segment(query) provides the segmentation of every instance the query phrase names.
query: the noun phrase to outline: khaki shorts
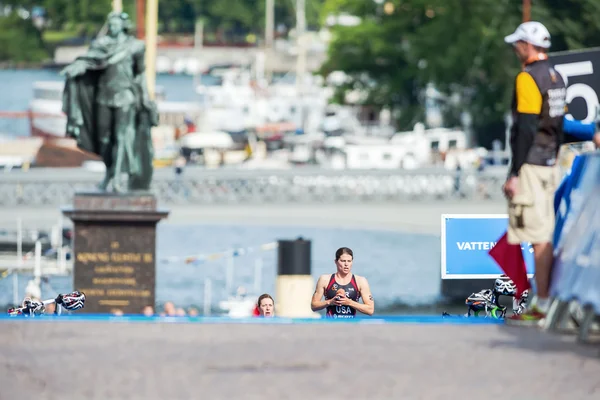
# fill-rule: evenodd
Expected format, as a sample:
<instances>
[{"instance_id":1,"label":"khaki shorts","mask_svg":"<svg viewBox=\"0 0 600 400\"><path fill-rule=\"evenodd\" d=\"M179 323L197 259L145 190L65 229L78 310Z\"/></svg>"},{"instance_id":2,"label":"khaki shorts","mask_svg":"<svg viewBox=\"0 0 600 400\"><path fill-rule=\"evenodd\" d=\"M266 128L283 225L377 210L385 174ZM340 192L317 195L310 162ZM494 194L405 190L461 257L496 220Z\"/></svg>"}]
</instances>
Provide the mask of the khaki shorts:
<instances>
[{"instance_id":1,"label":"khaki shorts","mask_svg":"<svg viewBox=\"0 0 600 400\"><path fill-rule=\"evenodd\" d=\"M544 243L551 243L555 226L554 195L559 183L559 170L558 166L549 167L524 164L519 171L517 194L509 202L509 225L507 238L509 243L514 244L522 242L529 242L533 244Z\"/></svg>"}]
</instances>

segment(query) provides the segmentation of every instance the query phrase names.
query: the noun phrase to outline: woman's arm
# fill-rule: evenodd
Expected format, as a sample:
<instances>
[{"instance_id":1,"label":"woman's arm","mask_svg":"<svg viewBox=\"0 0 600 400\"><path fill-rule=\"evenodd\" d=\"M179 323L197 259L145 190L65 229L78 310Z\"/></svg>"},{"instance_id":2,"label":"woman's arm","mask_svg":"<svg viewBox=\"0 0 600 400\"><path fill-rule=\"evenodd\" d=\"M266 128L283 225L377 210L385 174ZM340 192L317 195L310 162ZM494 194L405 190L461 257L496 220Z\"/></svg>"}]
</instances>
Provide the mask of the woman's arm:
<instances>
[{"instance_id":1,"label":"woman's arm","mask_svg":"<svg viewBox=\"0 0 600 400\"><path fill-rule=\"evenodd\" d=\"M317 283L316 288L311 301L311 307L312 311L318 311L323 309L331 305L333 299L323 301L321 300L324 294L325 288L327 281L327 275L323 275L319 277Z\"/></svg>"},{"instance_id":2,"label":"woman's arm","mask_svg":"<svg viewBox=\"0 0 600 400\"><path fill-rule=\"evenodd\" d=\"M357 302L353 302L351 306L361 313L369 315L373 315L375 307L373 298L367 279L364 277L357 277L357 281L359 288L360 293L363 300L363 304Z\"/></svg>"}]
</instances>

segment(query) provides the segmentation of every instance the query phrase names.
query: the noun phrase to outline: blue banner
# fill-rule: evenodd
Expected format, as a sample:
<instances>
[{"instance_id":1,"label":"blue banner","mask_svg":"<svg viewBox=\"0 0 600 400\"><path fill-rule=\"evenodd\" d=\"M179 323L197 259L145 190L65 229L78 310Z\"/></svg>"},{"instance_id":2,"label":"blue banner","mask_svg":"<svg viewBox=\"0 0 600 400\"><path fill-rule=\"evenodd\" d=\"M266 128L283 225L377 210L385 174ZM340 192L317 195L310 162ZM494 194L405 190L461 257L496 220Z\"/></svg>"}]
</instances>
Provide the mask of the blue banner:
<instances>
[{"instance_id":1,"label":"blue banner","mask_svg":"<svg viewBox=\"0 0 600 400\"><path fill-rule=\"evenodd\" d=\"M572 213L571 210L576 209L575 214L579 205L576 199L582 199L582 197L577 195L581 176L584 169L584 159L580 154L574 158L570 171L563 179L555 194L554 206L556 219L553 240L553 245L556 250L559 246L559 243L563 229L568 215ZM572 193L576 203L572 206Z\"/></svg>"},{"instance_id":2,"label":"blue banner","mask_svg":"<svg viewBox=\"0 0 600 400\"><path fill-rule=\"evenodd\" d=\"M576 157L571 168L570 172L564 179L556 195L555 201L556 221L554 239L555 256L561 253L566 237L567 238L575 220L579 215L583 203L591 196L591 192L595 189L599 178L600 164L600 159L597 154L583 154Z\"/></svg>"},{"instance_id":3,"label":"blue banner","mask_svg":"<svg viewBox=\"0 0 600 400\"><path fill-rule=\"evenodd\" d=\"M582 166L579 176L570 195L571 206L566 215L565 221L561 230L555 253L551 294L564 301L577 300L583 305L592 305L597 313L600 314L600 209L598 205L600 197L600 153L580 155Z\"/></svg>"},{"instance_id":4,"label":"blue banner","mask_svg":"<svg viewBox=\"0 0 600 400\"><path fill-rule=\"evenodd\" d=\"M442 279L484 279L495 278L504 273L488 253L506 231L508 226L508 217L504 215L442 215L441 268ZM534 272L534 266L533 249L530 244L524 243L522 247L525 262L527 266L527 272L531 277Z\"/></svg>"}]
</instances>

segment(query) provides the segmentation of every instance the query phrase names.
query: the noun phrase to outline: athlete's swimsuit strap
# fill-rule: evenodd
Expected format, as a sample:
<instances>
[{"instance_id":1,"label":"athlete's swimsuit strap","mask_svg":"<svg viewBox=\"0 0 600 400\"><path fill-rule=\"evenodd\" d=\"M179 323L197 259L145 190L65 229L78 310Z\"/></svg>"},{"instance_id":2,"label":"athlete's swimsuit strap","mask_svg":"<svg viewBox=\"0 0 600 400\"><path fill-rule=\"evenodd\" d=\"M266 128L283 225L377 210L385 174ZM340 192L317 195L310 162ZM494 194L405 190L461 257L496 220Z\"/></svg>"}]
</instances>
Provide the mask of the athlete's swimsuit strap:
<instances>
[{"instance_id":1,"label":"athlete's swimsuit strap","mask_svg":"<svg viewBox=\"0 0 600 400\"><path fill-rule=\"evenodd\" d=\"M334 283L337 283L335 278L335 274L334 272L331 276L327 286L326 285L325 294L326 299L327 297L327 291L329 291L332 287ZM351 279L349 283L350 284L354 287L358 294L360 291L354 274L353 273ZM342 285L340 286L344 286L346 285Z\"/></svg>"},{"instance_id":2,"label":"athlete's swimsuit strap","mask_svg":"<svg viewBox=\"0 0 600 400\"><path fill-rule=\"evenodd\" d=\"M325 293L330 290L333 285L335 282L335 273L331 275L329 282L326 288Z\"/></svg>"},{"instance_id":3,"label":"athlete's swimsuit strap","mask_svg":"<svg viewBox=\"0 0 600 400\"><path fill-rule=\"evenodd\" d=\"M353 273L351 280L351 282L350 282L354 287L357 292L357 293L361 293L360 292L357 282L355 278L355 276Z\"/></svg>"}]
</instances>

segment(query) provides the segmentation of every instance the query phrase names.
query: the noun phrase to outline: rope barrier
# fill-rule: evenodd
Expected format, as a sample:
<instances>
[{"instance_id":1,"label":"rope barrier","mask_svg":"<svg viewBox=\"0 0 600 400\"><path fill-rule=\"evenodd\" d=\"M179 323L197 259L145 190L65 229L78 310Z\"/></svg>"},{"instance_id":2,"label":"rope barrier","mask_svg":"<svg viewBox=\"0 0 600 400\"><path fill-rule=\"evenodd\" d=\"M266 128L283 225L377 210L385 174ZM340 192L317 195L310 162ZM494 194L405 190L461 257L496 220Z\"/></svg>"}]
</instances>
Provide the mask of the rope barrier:
<instances>
[{"instance_id":1,"label":"rope barrier","mask_svg":"<svg viewBox=\"0 0 600 400\"><path fill-rule=\"evenodd\" d=\"M63 118L66 116L62 113L46 113L26 111L0 111L0 118L34 118L32 117L39 118Z\"/></svg>"},{"instance_id":2,"label":"rope barrier","mask_svg":"<svg viewBox=\"0 0 600 400\"><path fill-rule=\"evenodd\" d=\"M2 280L6 278L12 271L9 269L7 269L3 271L0 274L0 280Z\"/></svg>"},{"instance_id":3,"label":"rope barrier","mask_svg":"<svg viewBox=\"0 0 600 400\"><path fill-rule=\"evenodd\" d=\"M228 250L223 252L204 254L193 255L184 257L176 256L168 257L161 260L164 263L172 263L183 262L186 264L193 264L198 265L206 262L210 262L229 257L235 258L256 252L268 251L276 249L278 246L278 242L270 242L258 246L244 247Z\"/></svg>"}]
</instances>

